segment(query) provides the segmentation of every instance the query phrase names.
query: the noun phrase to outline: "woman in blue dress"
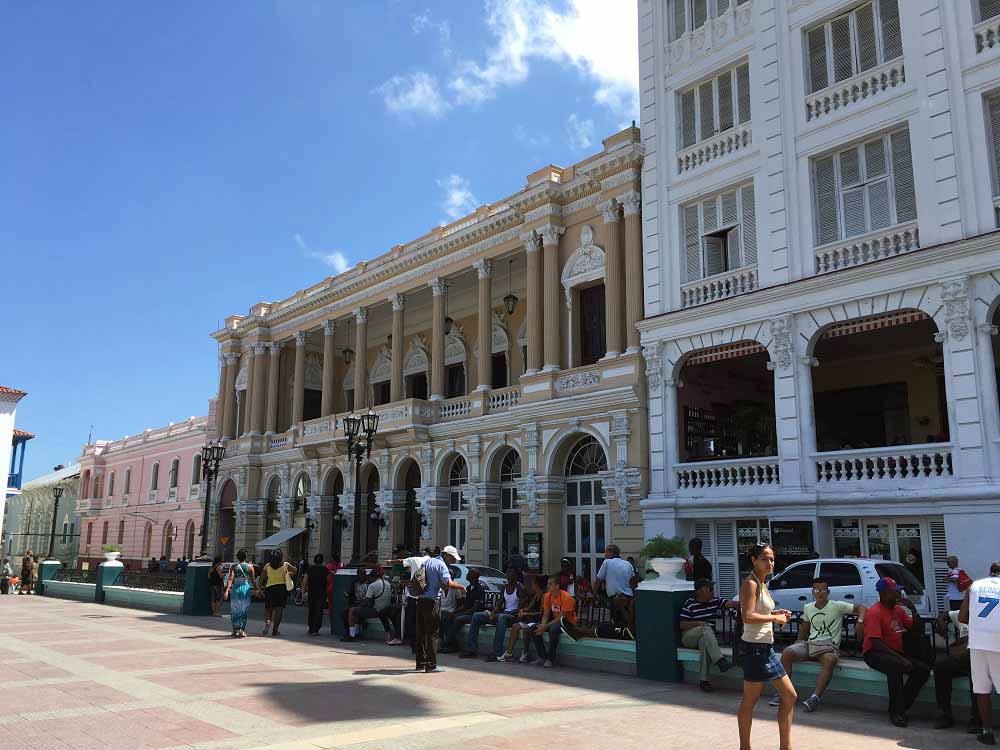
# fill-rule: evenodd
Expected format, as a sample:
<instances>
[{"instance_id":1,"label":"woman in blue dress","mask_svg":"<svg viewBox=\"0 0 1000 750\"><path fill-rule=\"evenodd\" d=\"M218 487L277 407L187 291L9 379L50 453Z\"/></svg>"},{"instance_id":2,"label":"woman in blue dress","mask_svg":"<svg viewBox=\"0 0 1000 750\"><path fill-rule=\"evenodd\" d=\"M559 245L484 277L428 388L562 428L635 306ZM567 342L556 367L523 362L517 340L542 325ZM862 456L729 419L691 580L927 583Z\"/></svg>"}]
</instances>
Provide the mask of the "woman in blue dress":
<instances>
[{"instance_id":1,"label":"woman in blue dress","mask_svg":"<svg viewBox=\"0 0 1000 750\"><path fill-rule=\"evenodd\" d=\"M252 591L255 584L255 574L252 564L246 563L248 555L245 549L240 549L237 554L237 563L230 568L224 598L230 601L232 637L246 637L245 629L249 610L252 598Z\"/></svg>"}]
</instances>

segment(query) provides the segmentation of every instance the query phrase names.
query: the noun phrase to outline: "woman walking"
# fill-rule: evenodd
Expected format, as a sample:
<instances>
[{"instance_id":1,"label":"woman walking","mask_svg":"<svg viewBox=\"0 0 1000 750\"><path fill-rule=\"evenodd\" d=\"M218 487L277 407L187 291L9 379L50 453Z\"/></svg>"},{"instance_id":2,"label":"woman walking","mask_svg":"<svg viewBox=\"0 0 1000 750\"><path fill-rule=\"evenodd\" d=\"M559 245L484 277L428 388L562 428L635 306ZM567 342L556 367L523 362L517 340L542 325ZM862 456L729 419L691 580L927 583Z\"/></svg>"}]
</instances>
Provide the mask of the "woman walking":
<instances>
[{"instance_id":1,"label":"woman walking","mask_svg":"<svg viewBox=\"0 0 1000 750\"><path fill-rule=\"evenodd\" d=\"M246 637L245 629L252 596L252 591L256 581L253 566L246 562L248 556L245 549L240 549L237 554L237 564L231 565L223 598L230 600L232 637Z\"/></svg>"},{"instance_id":2,"label":"woman walking","mask_svg":"<svg viewBox=\"0 0 1000 750\"><path fill-rule=\"evenodd\" d=\"M268 635L269 631L274 638L280 635L279 629L283 614L283 609L287 603L286 575L294 577L297 573L297 568L283 561L283 554L281 550L272 550L269 562L264 567L262 575L264 583L265 624L263 630L263 635ZM273 631L271 628L273 618Z\"/></svg>"},{"instance_id":3,"label":"woman walking","mask_svg":"<svg viewBox=\"0 0 1000 750\"><path fill-rule=\"evenodd\" d=\"M33 566L33 552L29 549L22 559L21 574L21 586L19 594L32 594L34 564Z\"/></svg>"},{"instance_id":4,"label":"woman walking","mask_svg":"<svg viewBox=\"0 0 1000 750\"><path fill-rule=\"evenodd\" d=\"M777 718L778 722L780 750L791 750L791 728L796 692L773 647L773 623L788 624L792 613L784 609L774 610L774 602L764 581L774 570L774 553L770 545L758 543L750 549L752 572L742 583L740 591L740 608L744 627L742 639L744 643L743 667L744 671L743 695L738 714L740 750L751 750L751 731L753 711L762 691L765 682L772 682L779 693L780 701Z\"/></svg>"},{"instance_id":5,"label":"woman walking","mask_svg":"<svg viewBox=\"0 0 1000 750\"><path fill-rule=\"evenodd\" d=\"M222 561L220 557L215 557L212 564L209 574L209 582L211 597L211 608L213 616L220 616L220 611L223 594L223 581L221 569Z\"/></svg>"}]
</instances>

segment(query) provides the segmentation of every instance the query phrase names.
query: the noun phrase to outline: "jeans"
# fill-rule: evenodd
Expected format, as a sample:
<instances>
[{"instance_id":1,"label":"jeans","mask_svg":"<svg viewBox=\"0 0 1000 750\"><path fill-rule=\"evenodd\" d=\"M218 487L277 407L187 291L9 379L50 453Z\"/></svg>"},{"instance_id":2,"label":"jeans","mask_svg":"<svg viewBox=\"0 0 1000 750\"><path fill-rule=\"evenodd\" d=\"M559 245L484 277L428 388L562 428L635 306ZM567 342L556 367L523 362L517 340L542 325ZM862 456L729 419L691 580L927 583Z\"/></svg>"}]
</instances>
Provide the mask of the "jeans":
<instances>
[{"instance_id":1,"label":"jeans","mask_svg":"<svg viewBox=\"0 0 1000 750\"><path fill-rule=\"evenodd\" d=\"M438 634L439 626L439 617L436 600L424 597L417 599L416 608L416 635L415 648L417 669L432 669L436 667L435 640Z\"/></svg>"},{"instance_id":2,"label":"jeans","mask_svg":"<svg viewBox=\"0 0 1000 750\"><path fill-rule=\"evenodd\" d=\"M463 626L471 623L473 616L471 613L460 614L448 613L442 613L442 619L441 640L442 646L452 649L457 648L457 636L458 632ZM452 615L446 619L444 614Z\"/></svg>"},{"instance_id":3,"label":"jeans","mask_svg":"<svg viewBox=\"0 0 1000 750\"><path fill-rule=\"evenodd\" d=\"M543 635L539 635L535 632L532 633L532 639L535 645L536 652L542 660L547 660L555 664L558 645L561 632L561 618L550 621L543 627ZM547 649L544 640L544 634L546 631L549 636L549 643Z\"/></svg>"},{"instance_id":4,"label":"jeans","mask_svg":"<svg viewBox=\"0 0 1000 750\"><path fill-rule=\"evenodd\" d=\"M479 631L482 625L492 623L492 612L483 611L475 613L472 617L469 628L466 647L468 652L475 653L478 647L478 637Z\"/></svg>"},{"instance_id":5,"label":"jeans","mask_svg":"<svg viewBox=\"0 0 1000 750\"><path fill-rule=\"evenodd\" d=\"M930 668L922 662L892 651L872 649L864 655L864 661L872 668L886 675L891 715L901 715L906 713L914 702L920 690L928 680L930 675ZM904 684L904 673L909 675Z\"/></svg>"},{"instance_id":6,"label":"jeans","mask_svg":"<svg viewBox=\"0 0 1000 750\"><path fill-rule=\"evenodd\" d=\"M953 680L959 677L968 677L970 673L970 660L969 651L956 655L937 658L934 665L936 702L940 711L947 714L951 713L952 684ZM973 719L978 720L978 707L971 686L970 679L970 714Z\"/></svg>"},{"instance_id":7,"label":"jeans","mask_svg":"<svg viewBox=\"0 0 1000 750\"><path fill-rule=\"evenodd\" d=\"M683 647L690 648L698 648L700 655L700 680L707 682L710 666L718 662L723 656L717 641L714 629L709 625L702 626L682 631L681 639Z\"/></svg>"},{"instance_id":8,"label":"jeans","mask_svg":"<svg viewBox=\"0 0 1000 750\"><path fill-rule=\"evenodd\" d=\"M500 613L497 618L493 643L493 654L498 656L506 652L505 641L508 628L516 621L515 615L508 613Z\"/></svg>"}]
</instances>

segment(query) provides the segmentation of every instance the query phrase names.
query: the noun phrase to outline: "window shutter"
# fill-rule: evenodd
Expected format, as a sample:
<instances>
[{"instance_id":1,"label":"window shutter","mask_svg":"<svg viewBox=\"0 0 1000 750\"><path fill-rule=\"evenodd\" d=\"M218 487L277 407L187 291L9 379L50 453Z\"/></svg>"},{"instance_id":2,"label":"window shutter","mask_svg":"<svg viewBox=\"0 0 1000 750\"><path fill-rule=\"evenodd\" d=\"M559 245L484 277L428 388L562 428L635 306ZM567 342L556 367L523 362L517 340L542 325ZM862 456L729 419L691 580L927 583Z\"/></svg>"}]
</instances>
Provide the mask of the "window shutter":
<instances>
[{"instance_id":1,"label":"window shutter","mask_svg":"<svg viewBox=\"0 0 1000 750\"><path fill-rule=\"evenodd\" d=\"M718 103L719 113L719 132L724 131L733 127L734 121L732 87L732 72L728 71L717 78Z\"/></svg>"},{"instance_id":2,"label":"window shutter","mask_svg":"<svg viewBox=\"0 0 1000 750\"><path fill-rule=\"evenodd\" d=\"M870 5L864 5L856 10L856 27L858 46L858 71L864 71L876 67L878 60L874 18L874 8Z\"/></svg>"},{"instance_id":3,"label":"window shutter","mask_svg":"<svg viewBox=\"0 0 1000 750\"><path fill-rule=\"evenodd\" d=\"M948 608L946 600L947 590L947 580L949 568L947 564L948 548L945 523L941 520L931 520L928 524L930 535L931 554L934 573L934 586L935 600L938 612L946 612Z\"/></svg>"},{"instance_id":4,"label":"window shutter","mask_svg":"<svg viewBox=\"0 0 1000 750\"><path fill-rule=\"evenodd\" d=\"M714 95L712 81L699 86L700 139L703 140L710 138L715 134L714 123Z\"/></svg>"},{"instance_id":5,"label":"window shutter","mask_svg":"<svg viewBox=\"0 0 1000 750\"><path fill-rule=\"evenodd\" d=\"M693 281L701 277L700 247L699 216L699 210L697 205L684 207L685 236L687 271L688 280Z\"/></svg>"},{"instance_id":6,"label":"window shutter","mask_svg":"<svg viewBox=\"0 0 1000 750\"><path fill-rule=\"evenodd\" d=\"M694 525L695 537L699 539L702 543L702 554L711 561L713 555L713 548L711 530L709 523L705 522L696 522Z\"/></svg>"},{"instance_id":7,"label":"window shutter","mask_svg":"<svg viewBox=\"0 0 1000 750\"><path fill-rule=\"evenodd\" d=\"M979 10L978 22L988 20L999 15L1000 15L1000 0L978 0Z\"/></svg>"},{"instance_id":8,"label":"window shutter","mask_svg":"<svg viewBox=\"0 0 1000 750\"><path fill-rule=\"evenodd\" d=\"M725 263L724 259L726 251L726 243L724 238L717 236L704 237L705 249L706 277L721 273L725 270Z\"/></svg>"},{"instance_id":9,"label":"window shutter","mask_svg":"<svg viewBox=\"0 0 1000 750\"><path fill-rule=\"evenodd\" d=\"M837 203L837 191L834 159L833 155L815 159L814 168L814 175L815 203L817 234L817 244L822 245L840 239Z\"/></svg>"},{"instance_id":10,"label":"window shutter","mask_svg":"<svg viewBox=\"0 0 1000 750\"><path fill-rule=\"evenodd\" d=\"M740 192L743 221L742 222L742 230L743 260L745 266L757 265L757 243L755 217L755 197L753 184L742 187Z\"/></svg>"},{"instance_id":11,"label":"window shutter","mask_svg":"<svg viewBox=\"0 0 1000 750\"><path fill-rule=\"evenodd\" d=\"M871 230L881 229L891 225L891 213L888 180L882 180L868 185L868 199Z\"/></svg>"},{"instance_id":12,"label":"window shutter","mask_svg":"<svg viewBox=\"0 0 1000 750\"><path fill-rule=\"evenodd\" d=\"M716 0L716 17L721 15L729 10L730 4L730 0Z\"/></svg>"},{"instance_id":13,"label":"window shutter","mask_svg":"<svg viewBox=\"0 0 1000 750\"><path fill-rule=\"evenodd\" d=\"M1000 195L1000 96L995 96L989 100L988 106L989 112L989 123L991 135L991 148L993 164L994 186L994 196ZM1000 6L1000 0L997 0L998 6Z\"/></svg>"},{"instance_id":14,"label":"window shutter","mask_svg":"<svg viewBox=\"0 0 1000 750\"><path fill-rule=\"evenodd\" d=\"M854 75L853 62L853 56L850 23L850 16L844 16L831 21L831 33L833 69L835 82L846 80Z\"/></svg>"},{"instance_id":15,"label":"window shutter","mask_svg":"<svg viewBox=\"0 0 1000 750\"><path fill-rule=\"evenodd\" d=\"M861 171L859 155L857 148L852 148L839 153L840 171L840 183L841 187L849 187L857 185L861 183Z\"/></svg>"},{"instance_id":16,"label":"window shutter","mask_svg":"<svg viewBox=\"0 0 1000 750\"><path fill-rule=\"evenodd\" d=\"M917 214L915 199L915 191L910 140L908 130L902 130L890 134L891 152L897 223L902 223L916 220Z\"/></svg>"},{"instance_id":17,"label":"window shutter","mask_svg":"<svg viewBox=\"0 0 1000 750\"><path fill-rule=\"evenodd\" d=\"M672 39L675 40L681 37L686 32L686 6L687 0L672 0L673 8L673 28Z\"/></svg>"},{"instance_id":18,"label":"window shutter","mask_svg":"<svg viewBox=\"0 0 1000 750\"><path fill-rule=\"evenodd\" d=\"M885 142L882 137L877 140L864 144L865 160L865 172L867 180L872 180L887 174L885 159Z\"/></svg>"},{"instance_id":19,"label":"window shutter","mask_svg":"<svg viewBox=\"0 0 1000 750\"><path fill-rule=\"evenodd\" d=\"M740 268L744 265L741 258L740 235L740 229L738 225L727 232L725 240L727 252L727 270L734 270Z\"/></svg>"},{"instance_id":20,"label":"window shutter","mask_svg":"<svg viewBox=\"0 0 1000 750\"><path fill-rule=\"evenodd\" d=\"M751 102L750 91L749 68L748 64L740 65L736 70L736 76L738 103L738 119L740 124L751 121Z\"/></svg>"},{"instance_id":21,"label":"window shutter","mask_svg":"<svg viewBox=\"0 0 1000 750\"><path fill-rule=\"evenodd\" d=\"M707 6L708 0L693 0L693 28L696 29L704 25L707 19Z\"/></svg>"},{"instance_id":22,"label":"window shutter","mask_svg":"<svg viewBox=\"0 0 1000 750\"><path fill-rule=\"evenodd\" d=\"M702 202L702 231L705 233L715 231L718 227L717 199L714 197Z\"/></svg>"},{"instance_id":23,"label":"window shutter","mask_svg":"<svg viewBox=\"0 0 1000 750\"><path fill-rule=\"evenodd\" d=\"M736 191L731 191L722 194L722 222L720 226L726 227L734 225L738 223L737 199L737 195Z\"/></svg>"},{"instance_id":24,"label":"window shutter","mask_svg":"<svg viewBox=\"0 0 1000 750\"><path fill-rule=\"evenodd\" d=\"M879 12L881 24L883 53L883 61L893 60L903 55L898 4L898 0L879 0ZM993 1L1000 5L1000 0Z\"/></svg>"},{"instance_id":25,"label":"window shutter","mask_svg":"<svg viewBox=\"0 0 1000 750\"><path fill-rule=\"evenodd\" d=\"M810 93L826 88L828 84L828 68L825 26L820 26L809 31L807 35L807 40L809 61Z\"/></svg>"},{"instance_id":26,"label":"window shutter","mask_svg":"<svg viewBox=\"0 0 1000 750\"><path fill-rule=\"evenodd\" d=\"M680 94L681 130L681 135L682 147L689 147L697 142L695 102L695 91L693 89Z\"/></svg>"},{"instance_id":27,"label":"window shutter","mask_svg":"<svg viewBox=\"0 0 1000 750\"><path fill-rule=\"evenodd\" d=\"M851 237L866 233L867 229L865 214L865 187L858 187L842 191L842 196L844 220L844 238Z\"/></svg>"}]
</instances>

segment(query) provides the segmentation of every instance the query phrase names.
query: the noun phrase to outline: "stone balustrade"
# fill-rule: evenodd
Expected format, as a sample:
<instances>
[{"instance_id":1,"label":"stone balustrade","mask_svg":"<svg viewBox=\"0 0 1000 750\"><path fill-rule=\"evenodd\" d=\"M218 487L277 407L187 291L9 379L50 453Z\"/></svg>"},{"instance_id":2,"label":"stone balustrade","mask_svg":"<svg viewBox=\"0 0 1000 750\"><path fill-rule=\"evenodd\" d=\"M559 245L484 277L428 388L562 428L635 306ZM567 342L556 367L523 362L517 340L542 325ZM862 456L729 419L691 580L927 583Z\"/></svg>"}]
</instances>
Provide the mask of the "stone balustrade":
<instances>
[{"instance_id":1,"label":"stone balustrade","mask_svg":"<svg viewBox=\"0 0 1000 750\"><path fill-rule=\"evenodd\" d=\"M843 241L828 244L815 249L815 271L818 275L875 261L907 253L919 248L919 231L916 223L912 222L887 229L880 230Z\"/></svg>"},{"instance_id":2,"label":"stone balustrade","mask_svg":"<svg viewBox=\"0 0 1000 750\"><path fill-rule=\"evenodd\" d=\"M812 121L842 110L856 103L863 101L904 84L906 80L903 58L898 58L828 87L807 95L805 100L806 120Z\"/></svg>"},{"instance_id":3,"label":"stone balustrade","mask_svg":"<svg viewBox=\"0 0 1000 750\"><path fill-rule=\"evenodd\" d=\"M682 307L686 308L701 305L751 292L758 288L758 273L756 265L715 275L687 283L681 287Z\"/></svg>"},{"instance_id":4,"label":"stone balustrade","mask_svg":"<svg viewBox=\"0 0 1000 750\"><path fill-rule=\"evenodd\" d=\"M950 480L953 475L952 445L948 443L927 444L818 453L814 455L818 484L823 485L848 484L872 482L879 483L901 483L912 484L931 483L937 480Z\"/></svg>"},{"instance_id":5,"label":"stone balustrade","mask_svg":"<svg viewBox=\"0 0 1000 750\"><path fill-rule=\"evenodd\" d=\"M460 397L441 401L439 409L439 417L442 421L446 421L463 418L469 416L472 410L472 400L467 397Z\"/></svg>"},{"instance_id":6,"label":"stone balustrade","mask_svg":"<svg viewBox=\"0 0 1000 750\"><path fill-rule=\"evenodd\" d=\"M981 22L975 26L973 30L975 42L976 53L979 54L989 51L1000 45L1000 15Z\"/></svg>"},{"instance_id":7,"label":"stone balustrade","mask_svg":"<svg viewBox=\"0 0 1000 750\"><path fill-rule=\"evenodd\" d=\"M684 174L709 163L714 162L724 156L746 149L752 145L752 130L749 122L718 134L713 137L677 152L677 168L678 174Z\"/></svg>"},{"instance_id":8,"label":"stone balustrade","mask_svg":"<svg viewBox=\"0 0 1000 750\"><path fill-rule=\"evenodd\" d=\"M514 386L506 388L490 391L487 396L487 408L489 412L505 411L516 405L520 402L521 390L520 386Z\"/></svg>"},{"instance_id":9,"label":"stone balustrade","mask_svg":"<svg viewBox=\"0 0 1000 750\"><path fill-rule=\"evenodd\" d=\"M779 461L775 456L758 459L734 459L715 461L693 462L677 464L675 470L679 490L773 486L780 484Z\"/></svg>"}]
</instances>

